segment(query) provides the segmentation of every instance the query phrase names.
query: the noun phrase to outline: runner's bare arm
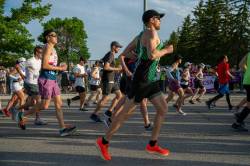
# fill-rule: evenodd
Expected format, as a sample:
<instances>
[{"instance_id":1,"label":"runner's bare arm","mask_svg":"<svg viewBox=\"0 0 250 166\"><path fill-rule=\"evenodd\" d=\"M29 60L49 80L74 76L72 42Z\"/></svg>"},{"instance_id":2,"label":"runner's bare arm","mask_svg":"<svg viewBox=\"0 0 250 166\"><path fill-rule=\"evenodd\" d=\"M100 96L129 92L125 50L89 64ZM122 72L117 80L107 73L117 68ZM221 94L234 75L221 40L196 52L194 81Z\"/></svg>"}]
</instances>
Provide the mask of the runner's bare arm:
<instances>
[{"instance_id":1,"label":"runner's bare arm","mask_svg":"<svg viewBox=\"0 0 250 166\"><path fill-rule=\"evenodd\" d=\"M119 54L121 55L119 56L122 67L125 71L127 74L128 75L132 75L132 74L128 69L126 64L125 63L124 59L126 58L130 58L136 55L134 54L133 53L136 48L136 46L138 38L136 37L137 38L133 39L133 41L129 43L129 44L122 53L123 54Z\"/></svg>"},{"instance_id":2,"label":"runner's bare arm","mask_svg":"<svg viewBox=\"0 0 250 166\"><path fill-rule=\"evenodd\" d=\"M173 51L173 45L166 45L162 50L158 50L156 49L158 44L159 44L159 39L157 33L158 32L153 31L149 33L149 39L146 43L148 57L152 60L154 60L162 57L168 54L171 54Z\"/></svg>"},{"instance_id":3,"label":"runner's bare arm","mask_svg":"<svg viewBox=\"0 0 250 166\"><path fill-rule=\"evenodd\" d=\"M47 45L47 48L46 46L43 53L42 68L42 69L49 70L59 71L63 71L67 69L67 66L66 65L60 66L54 66L49 64L49 56L51 55L52 51L52 47L49 45Z\"/></svg>"},{"instance_id":4,"label":"runner's bare arm","mask_svg":"<svg viewBox=\"0 0 250 166\"><path fill-rule=\"evenodd\" d=\"M15 65L16 70L24 81L25 78L25 75L23 74L19 65L17 65L19 64Z\"/></svg>"}]
</instances>

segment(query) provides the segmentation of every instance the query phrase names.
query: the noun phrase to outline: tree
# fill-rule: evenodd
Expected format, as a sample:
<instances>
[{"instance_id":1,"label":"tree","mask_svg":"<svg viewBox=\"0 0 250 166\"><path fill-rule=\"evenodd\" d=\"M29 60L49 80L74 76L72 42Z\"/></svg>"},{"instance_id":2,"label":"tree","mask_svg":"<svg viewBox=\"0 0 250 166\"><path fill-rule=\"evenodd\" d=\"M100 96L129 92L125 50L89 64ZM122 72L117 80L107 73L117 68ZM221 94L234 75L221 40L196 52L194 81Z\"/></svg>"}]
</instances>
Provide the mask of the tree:
<instances>
[{"instance_id":1,"label":"tree","mask_svg":"<svg viewBox=\"0 0 250 166\"><path fill-rule=\"evenodd\" d=\"M43 24L44 31L45 30L52 29L57 33L58 37L58 39L57 50L60 56L59 55L59 60L62 61L66 61L69 65L69 61L76 62L80 61L79 60L80 55L81 56L87 59L90 57L87 46L87 34L86 34L83 21L75 17L71 18L67 18L63 19L59 18L53 18L47 22ZM38 39L39 41L43 41L43 39L42 34L41 34Z\"/></svg>"},{"instance_id":2,"label":"tree","mask_svg":"<svg viewBox=\"0 0 250 166\"><path fill-rule=\"evenodd\" d=\"M218 57L224 55L228 55L230 59L230 63L234 65L239 63L239 61L244 54L249 51L250 47L250 0L209 0L205 1L201 0L198 5L194 9L193 16L189 15L185 18L183 24L180 29L179 36L176 53L183 55L184 59L189 61L192 60L192 62L198 63L202 62L214 65L217 61Z\"/></svg>"},{"instance_id":3,"label":"tree","mask_svg":"<svg viewBox=\"0 0 250 166\"><path fill-rule=\"evenodd\" d=\"M7 64L8 65L12 64L16 60L18 56L29 56L33 49L34 40L32 36L25 26L27 24L31 21L37 19L41 22L45 16L48 16L51 6L51 4L41 5L41 0L24 0L21 7L16 9L12 8L10 16L4 15L4 8L5 0L1 0L0 3L0 63Z\"/></svg>"}]
</instances>

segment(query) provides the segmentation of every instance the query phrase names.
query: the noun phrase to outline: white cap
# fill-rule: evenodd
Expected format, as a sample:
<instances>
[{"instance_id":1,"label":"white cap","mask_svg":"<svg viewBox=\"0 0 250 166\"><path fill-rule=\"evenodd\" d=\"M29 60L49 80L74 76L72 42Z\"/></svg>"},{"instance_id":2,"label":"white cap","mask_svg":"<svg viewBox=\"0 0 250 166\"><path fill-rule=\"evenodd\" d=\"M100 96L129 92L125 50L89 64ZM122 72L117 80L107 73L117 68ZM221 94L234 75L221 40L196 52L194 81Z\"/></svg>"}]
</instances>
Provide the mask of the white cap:
<instances>
[{"instance_id":1,"label":"white cap","mask_svg":"<svg viewBox=\"0 0 250 166\"><path fill-rule=\"evenodd\" d=\"M184 64L184 67L186 67L192 64L193 63L187 62Z\"/></svg>"},{"instance_id":2,"label":"white cap","mask_svg":"<svg viewBox=\"0 0 250 166\"><path fill-rule=\"evenodd\" d=\"M200 66L198 67L205 68L205 64L202 63L198 65Z\"/></svg>"},{"instance_id":3,"label":"white cap","mask_svg":"<svg viewBox=\"0 0 250 166\"><path fill-rule=\"evenodd\" d=\"M18 61L19 63L24 62L27 60L23 57L19 58Z\"/></svg>"}]
</instances>

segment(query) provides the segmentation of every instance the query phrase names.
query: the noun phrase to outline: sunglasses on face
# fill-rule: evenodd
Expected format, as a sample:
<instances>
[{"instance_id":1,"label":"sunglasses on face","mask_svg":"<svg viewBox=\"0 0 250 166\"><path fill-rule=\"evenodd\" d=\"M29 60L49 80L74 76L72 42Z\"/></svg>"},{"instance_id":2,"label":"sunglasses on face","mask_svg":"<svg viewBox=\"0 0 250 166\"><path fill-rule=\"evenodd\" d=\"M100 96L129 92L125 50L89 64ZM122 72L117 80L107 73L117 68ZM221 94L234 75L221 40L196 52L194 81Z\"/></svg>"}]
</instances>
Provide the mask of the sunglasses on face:
<instances>
[{"instance_id":1,"label":"sunglasses on face","mask_svg":"<svg viewBox=\"0 0 250 166\"><path fill-rule=\"evenodd\" d=\"M57 37L57 35L55 34L51 34L48 36L53 37Z\"/></svg>"},{"instance_id":2,"label":"sunglasses on face","mask_svg":"<svg viewBox=\"0 0 250 166\"><path fill-rule=\"evenodd\" d=\"M153 17L160 21L162 19L158 16Z\"/></svg>"}]
</instances>

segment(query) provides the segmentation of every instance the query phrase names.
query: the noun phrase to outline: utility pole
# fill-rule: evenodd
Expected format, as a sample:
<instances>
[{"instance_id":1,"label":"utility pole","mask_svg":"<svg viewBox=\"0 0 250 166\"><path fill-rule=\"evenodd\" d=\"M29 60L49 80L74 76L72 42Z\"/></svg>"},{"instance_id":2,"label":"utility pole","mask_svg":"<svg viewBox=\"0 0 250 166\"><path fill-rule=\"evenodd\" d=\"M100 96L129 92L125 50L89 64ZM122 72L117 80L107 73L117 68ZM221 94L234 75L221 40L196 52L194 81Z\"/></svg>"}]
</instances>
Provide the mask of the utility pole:
<instances>
[{"instance_id":1,"label":"utility pole","mask_svg":"<svg viewBox=\"0 0 250 166\"><path fill-rule=\"evenodd\" d=\"M144 6L143 11L145 12L147 9L147 0L144 0Z\"/></svg>"}]
</instances>

